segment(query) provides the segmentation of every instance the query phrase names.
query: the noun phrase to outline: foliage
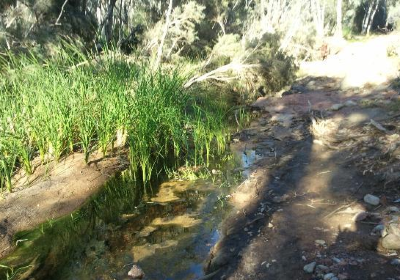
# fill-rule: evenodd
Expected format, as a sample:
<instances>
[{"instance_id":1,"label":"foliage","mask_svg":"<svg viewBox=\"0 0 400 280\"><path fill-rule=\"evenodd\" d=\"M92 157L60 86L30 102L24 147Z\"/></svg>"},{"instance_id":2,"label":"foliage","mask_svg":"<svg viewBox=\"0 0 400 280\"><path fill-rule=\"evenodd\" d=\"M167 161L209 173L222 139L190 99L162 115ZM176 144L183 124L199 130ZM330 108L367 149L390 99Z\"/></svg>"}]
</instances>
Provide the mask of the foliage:
<instances>
[{"instance_id":1,"label":"foliage","mask_svg":"<svg viewBox=\"0 0 400 280\"><path fill-rule=\"evenodd\" d=\"M50 160L58 160L63 156L78 150L84 152L86 161L90 161L90 155L98 150L106 155L116 143L118 133L122 131L126 136L132 170L141 170L143 181L149 181L156 163L170 156L190 156L188 146L192 138L195 149L194 157L197 164L207 162L215 142L216 151L222 151L225 144L225 109L215 102L194 99L182 86L184 80L176 70L159 70L155 72L148 71L147 64L129 63L122 57L113 53L108 53L101 59L93 60L89 57L85 58L84 66L76 67L73 55L64 52L61 60L48 60L44 66L31 56L10 56L3 66L7 65L0 86L0 131L0 170L1 184L11 190L12 175L17 168L24 168L28 174L32 172L32 158L39 155L43 165Z\"/></svg>"}]
</instances>

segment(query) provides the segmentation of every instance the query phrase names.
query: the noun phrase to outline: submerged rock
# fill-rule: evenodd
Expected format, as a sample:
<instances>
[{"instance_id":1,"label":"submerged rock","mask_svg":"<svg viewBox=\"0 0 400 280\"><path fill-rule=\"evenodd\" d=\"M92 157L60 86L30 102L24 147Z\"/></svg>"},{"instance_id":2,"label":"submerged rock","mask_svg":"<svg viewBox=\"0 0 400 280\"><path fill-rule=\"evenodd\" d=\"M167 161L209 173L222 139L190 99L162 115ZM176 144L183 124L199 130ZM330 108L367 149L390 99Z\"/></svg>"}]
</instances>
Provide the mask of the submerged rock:
<instances>
[{"instance_id":1,"label":"submerged rock","mask_svg":"<svg viewBox=\"0 0 400 280\"><path fill-rule=\"evenodd\" d=\"M142 278L146 275L145 274L142 269L138 266L137 265L133 265L131 269L128 273L128 277L129 276L133 279L144 279Z\"/></svg>"}]
</instances>

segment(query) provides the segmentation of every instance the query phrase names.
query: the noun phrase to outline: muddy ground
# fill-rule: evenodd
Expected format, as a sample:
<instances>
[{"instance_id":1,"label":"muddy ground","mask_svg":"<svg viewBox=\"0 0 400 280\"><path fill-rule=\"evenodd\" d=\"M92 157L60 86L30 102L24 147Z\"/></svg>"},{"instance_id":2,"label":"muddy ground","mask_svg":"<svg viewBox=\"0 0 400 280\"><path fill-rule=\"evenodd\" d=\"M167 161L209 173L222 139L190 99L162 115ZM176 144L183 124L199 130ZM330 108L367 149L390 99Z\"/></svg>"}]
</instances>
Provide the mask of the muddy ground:
<instances>
[{"instance_id":1,"label":"muddy ground","mask_svg":"<svg viewBox=\"0 0 400 280\"><path fill-rule=\"evenodd\" d=\"M207 279L400 279L400 209L400 100L399 89L394 86L395 72L387 65L396 65L396 61L385 55L390 40L400 42L396 37L379 37L362 44L350 45L337 55L330 57L328 61L305 65L305 76L280 96L259 99L252 107L260 116L249 128L234 136L234 149L241 150L249 159L248 179L244 181L232 195L231 202L236 208L222 226L223 236L213 249L206 264ZM355 76L356 61L363 61L364 69L357 68L359 76ZM335 64L336 69L325 69ZM374 54L372 59L367 53Z\"/></svg>"}]
</instances>

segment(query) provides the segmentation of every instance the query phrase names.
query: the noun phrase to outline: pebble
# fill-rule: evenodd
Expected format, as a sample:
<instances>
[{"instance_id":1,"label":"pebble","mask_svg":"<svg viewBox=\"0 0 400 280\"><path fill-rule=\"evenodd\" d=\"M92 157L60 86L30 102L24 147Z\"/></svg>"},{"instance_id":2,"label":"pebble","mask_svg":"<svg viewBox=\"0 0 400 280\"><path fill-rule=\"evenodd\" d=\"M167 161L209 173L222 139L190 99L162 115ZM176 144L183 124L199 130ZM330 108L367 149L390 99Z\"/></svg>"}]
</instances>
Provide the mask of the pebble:
<instances>
[{"instance_id":1,"label":"pebble","mask_svg":"<svg viewBox=\"0 0 400 280\"><path fill-rule=\"evenodd\" d=\"M324 246L326 244L325 240L315 240L315 243L318 245Z\"/></svg>"},{"instance_id":2,"label":"pebble","mask_svg":"<svg viewBox=\"0 0 400 280\"><path fill-rule=\"evenodd\" d=\"M133 265L131 269L128 273L128 277L129 276L134 279L142 279L145 275L143 271L139 266L135 265Z\"/></svg>"},{"instance_id":3,"label":"pebble","mask_svg":"<svg viewBox=\"0 0 400 280\"><path fill-rule=\"evenodd\" d=\"M364 196L364 201L369 204L376 206L379 205L380 201L379 197L369 194L368 194Z\"/></svg>"},{"instance_id":4,"label":"pebble","mask_svg":"<svg viewBox=\"0 0 400 280\"><path fill-rule=\"evenodd\" d=\"M387 211L392 213L399 212L400 212L400 209L398 207L394 206L391 206L387 208Z\"/></svg>"},{"instance_id":5,"label":"pebble","mask_svg":"<svg viewBox=\"0 0 400 280\"><path fill-rule=\"evenodd\" d=\"M365 220L368 216L369 215L368 212L364 211L362 211L357 213L356 213L353 218L353 221L357 222L360 221Z\"/></svg>"},{"instance_id":6,"label":"pebble","mask_svg":"<svg viewBox=\"0 0 400 280\"><path fill-rule=\"evenodd\" d=\"M323 278L325 280L330 280L334 278L335 277L336 278L335 274L333 273L327 273L329 274L325 274Z\"/></svg>"},{"instance_id":7,"label":"pebble","mask_svg":"<svg viewBox=\"0 0 400 280\"><path fill-rule=\"evenodd\" d=\"M332 260L337 263L338 263L338 264L342 262L342 260L336 257L333 257Z\"/></svg>"},{"instance_id":8,"label":"pebble","mask_svg":"<svg viewBox=\"0 0 400 280\"><path fill-rule=\"evenodd\" d=\"M343 104L347 107L355 106L358 104L352 100L349 100L347 101Z\"/></svg>"},{"instance_id":9,"label":"pebble","mask_svg":"<svg viewBox=\"0 0 400 280\"><path fill-rule=\"evenodd\" d=\"M349 279L349 277L347 273L342 273L338 275L338 279L341 280L345 280Z\"/></svg>"},{"instance_id":10,"label":"pebble","mask_svg":"<svg viewBox=\"0 0 400 280\"><path fill-rule=\"evenodd\" d=\"M385 228L385 226L381 224L376 226L375 226L371 233L371 235L378 235L382 237L384 236Z\"/></svg>"},{"instance_id":11,"label":"pebble","mask_svg":"<svg viewBox=\"0 0 400 280\"><path fill-rule=\"evenodd\" d=\"M337 104L333 104L330 109L333 111L337 111L344 107L344 105L339 103Z\"/></svg>"},{"instance_id":12,"label":"pebble","mask_svg":"<svg viewBox=\"0 0 400 280\"><path fill-rule=\"evenodd\" d=\"M329 270L329 267L328 267L324 265L317 265L316 269L317 271L326 272Z\"/></svg>"},{"instance_id":13,"label":"pebble","mask_svg":"<svg viewBox=\"0 0 400 280\"><path fill-rule=\"evenodd\" d=\"M303 268L305 272L310 274L313 273L316 266L316 262L311 262L313 263L310 263L304 266L304 268Z\"/></svg>"},{"instance_id":14,"label":"pebble","mask_svg":"<svg viewBox=\"0 0 400 280\"><path fill-rule=\"evenodd\" d=\"M391 262L392 265L400 265L400 259L393 259Z\"/></svg>"}]
</instances>

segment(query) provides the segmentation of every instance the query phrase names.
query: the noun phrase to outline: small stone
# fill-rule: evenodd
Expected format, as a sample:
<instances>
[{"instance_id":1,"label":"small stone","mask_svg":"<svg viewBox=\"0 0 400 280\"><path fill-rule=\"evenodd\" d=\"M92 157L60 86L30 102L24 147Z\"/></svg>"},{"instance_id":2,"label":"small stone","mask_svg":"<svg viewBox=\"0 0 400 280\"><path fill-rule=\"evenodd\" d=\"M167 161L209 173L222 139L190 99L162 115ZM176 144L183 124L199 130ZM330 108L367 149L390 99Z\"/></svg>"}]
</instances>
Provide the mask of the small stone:
<instances>
[{"instance_id":1,"label":"small stone","mask_svg":"<svg viewBox=\"0 0 400 280\"><path fill-rule=\"evenodd\" d=\"M319 245L324 246L326 244L325 240L315 240L316 245Z\"/></svg>"},{"instance_id":2,"label":"small stone","mask_svg":"<svg viewBox=\"0 0 400 280\"><path fill-rule=\"evenodd\" d=\"M358 104L352 100L349 100L347 101L343 104L347 107L350 107L355 106Z\"/></svg>"},{"instance_id":3,"label":"small stone","mask_svg":"<svg viewBox=\"0 0 400 280\"><path fill-rule=\"evenodd\" d=\"M400 265L400 259L394 259L391 261L391 265Z\"/></svg>"},{"instance_id":4,"label":"small stone","mask_svg":"<svg viewBox=\"0 0 400 280\"><path fill-rule=\"evenodd\" d=\"M325 274L323 278L325 280L331 280L334 276L335 278L335 274L333 273L327 273L329 274Z\"/></svg>"},{"instance_id":5,"label":"small stone","mask_svg":"<svg viewBox=\"0 0 400 280\"><path fill-rule=\"evenodd\" d=\"M344 105L339 103L337 104L332 105L330 109L333 111L337 111L344 107Z\"/></svg>"},{"instance_id":6,"label":"small stone","mask_svg":"<svg viewBox=\"0 0 400 280\"><path fill-rule=\"evenodd\" d=\"M338 275L338 279L341 280L345 280L349 279L349 277L347 273L341 273Z\"/></svg>"},{"instance_id":7,"label":"small stone","mask_svg":"<svg viewBox=\"0 0 400 280\"><path fill-rule=\"evenodd\" d=\"M379 197L369 194L368 194L364 196L364 201L369 204L376 206L379 205L380 201Z\"/></svg>"},{"instance_id":8,"label":"small stone","mask_svg":"<svg viewBox=\"0 0 400 280\"><path fill-rule=\"evenodd\" d=\"M395 213L400 212L400 209L399 208L394 206L391 206L387 208L387 211L390 213Z\"/></svg>"},{"instance_id":9,"label":"small stone","mask_svg":"<svg viewBox=\"0 0 400 280\"><path fill-rule=\"evenodd\" d=\"M363 211L356 213L353 218L353 221L358 222L366 219L368 216L369 215L368 212L364 211Z\"/></svg>"},{"instance_id":10,"label":"small stone","mask_svg":"<svg viewBox=\"0 0 400 280\"><path fill-rule=\"evenodd\" d=\"M303 268L305 272L310 274L313 273L316 266L316 262L311 262L313 263L310 263L304 266L304 268Z\"/></svg>"},{"instance_id":11,"label":"small stone","mask_svg":"<svg viewBox=\"0 0 400 280\"><path fill-rule=\"evenodd\" d=\"M376 226L375 226L371 233L371 235L378 235L383 237L384 235L385 230L385 226L381 224Z\"/></svg>"},{"instance_id":12,"label":"small stone","mask_svg":"<svg viewBox=\"0 0 400 280\"><path fill-rule=\"evenodd\" d=\"M338 263L338 264L342 262L342 260L336 257L333 257L332 260L337 263Z\"/></svg>"},{"instance_id":13,"label":"small stone","mask_svg":"<svg viewBox=\"0 0 400 280\"><path fill-rule=\"evenodd\" d=\"M133 265L131 269L128 273L128 277L129 276L134 279L142 279L145 275L143 271L139 266L135 265Z\"/></svg>"},{"instance_id":14,"label":"small stone","mask_svg":"<svg viewBox=\"0 0 400 280\"><path fill-rule=\"evenodd\" d=\"M324 265L317 265L316 270L322 272L327 272L329 269L330 268Z\"/></svg>"}]
</instances>

